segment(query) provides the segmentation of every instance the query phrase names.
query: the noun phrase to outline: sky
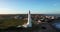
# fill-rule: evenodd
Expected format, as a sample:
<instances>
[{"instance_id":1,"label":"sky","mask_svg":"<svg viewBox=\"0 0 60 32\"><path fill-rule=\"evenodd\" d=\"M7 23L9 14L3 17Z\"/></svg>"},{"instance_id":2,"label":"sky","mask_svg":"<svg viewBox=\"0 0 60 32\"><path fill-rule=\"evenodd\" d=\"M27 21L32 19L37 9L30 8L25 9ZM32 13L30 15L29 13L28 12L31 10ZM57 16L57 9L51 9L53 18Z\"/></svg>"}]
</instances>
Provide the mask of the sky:
<instances>
[{"instance_id":1,"label":"sky","mask_svg":"<svg viewBox=\"0 0 60 32\"><path fill-rule=\"evenodd\" d=\"M0 14L24 14L28 13L29 9L30 10L32 14L60 14L60 0L0 0Z\"/></svg>"}]
</instances>

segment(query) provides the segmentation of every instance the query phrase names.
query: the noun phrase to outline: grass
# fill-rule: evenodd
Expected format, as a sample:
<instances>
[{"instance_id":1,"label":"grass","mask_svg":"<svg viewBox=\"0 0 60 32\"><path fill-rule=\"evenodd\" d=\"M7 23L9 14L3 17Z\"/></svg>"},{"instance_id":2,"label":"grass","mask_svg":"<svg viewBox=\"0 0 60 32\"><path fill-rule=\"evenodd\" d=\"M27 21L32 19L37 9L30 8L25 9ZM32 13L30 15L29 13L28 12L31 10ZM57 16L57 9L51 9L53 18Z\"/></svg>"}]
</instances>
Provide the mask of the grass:
<instances>
[{"instance_id":1,"label":"grass","mask_svg":"<svg viewBox=\"0 0 60 32\"><path fill-rule=\"evenodd\" d=\"M7 28L11 26L24 25L22 24L27 23L27 20L23 20L17 19L4 19L0 20L0 28L2 29Z\"/></svg>"}]
</instances>

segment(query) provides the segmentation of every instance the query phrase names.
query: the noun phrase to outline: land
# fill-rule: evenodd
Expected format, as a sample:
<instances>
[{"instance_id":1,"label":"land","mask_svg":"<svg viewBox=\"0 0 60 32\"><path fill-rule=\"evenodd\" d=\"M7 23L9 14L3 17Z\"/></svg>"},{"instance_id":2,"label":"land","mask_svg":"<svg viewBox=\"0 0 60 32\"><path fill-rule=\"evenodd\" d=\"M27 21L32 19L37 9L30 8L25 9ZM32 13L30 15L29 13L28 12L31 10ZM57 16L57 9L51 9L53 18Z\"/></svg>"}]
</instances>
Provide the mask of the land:
<instances>
[{"instance_id":1,"label":"land","mask_svg":"<svg viewBox=\"0 0 60 32\"><path fill-rule=\"evenodd\" d=\"M12 26L23 25L23 24L28 22L26 20L24 21L25 20L15 19L2 19L4 20L0 20L0 29L8 28L8 27Z\"/></svg>"},{"instance_id":2,"label":"land","mask_svg":"<svg viewBox=\"0 0 60 32\"><path fill-rule=\"evenodd\" d=\"M13 32L18 32L16 31L21 32L27 32L25 31L30 32L56 32L55 28L54 30L53 27L49 24L53 21L56 20L55 15L54 17L53 15L54 19L50 19L53 17L49 16L48 17L48 18L42 14L31 14L32 21L33 25L32 28L26 28L21 27L19 28L15 28L19 25L22 25L26 23L27 23L28 15L26 14L1 14L0 17L0 30L1 28L0 32L6 31L4 32L8 31Z\"/></svg>"}]
</instances>

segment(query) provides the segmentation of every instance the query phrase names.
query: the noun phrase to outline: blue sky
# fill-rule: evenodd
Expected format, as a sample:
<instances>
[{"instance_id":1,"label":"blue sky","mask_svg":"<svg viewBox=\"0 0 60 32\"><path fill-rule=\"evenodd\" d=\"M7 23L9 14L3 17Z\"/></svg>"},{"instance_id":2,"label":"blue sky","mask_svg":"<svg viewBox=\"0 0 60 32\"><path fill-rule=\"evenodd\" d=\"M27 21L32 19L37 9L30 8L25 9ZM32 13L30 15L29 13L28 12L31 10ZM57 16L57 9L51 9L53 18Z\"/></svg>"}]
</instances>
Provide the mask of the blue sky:
<instances>
[{"instance_id":1,"label":"blue sky","mask_svg":"<svg viewBox=\"0 0 60 32\"><path fill-rule=\"evenodd\" d=\"M36 14L34 13L41 14L60 14L60 0L0 0L0 14L18 14L22 13L20 14L28 13L29 9L31 12L32 13Z\"/></svg>"}]
</instances>

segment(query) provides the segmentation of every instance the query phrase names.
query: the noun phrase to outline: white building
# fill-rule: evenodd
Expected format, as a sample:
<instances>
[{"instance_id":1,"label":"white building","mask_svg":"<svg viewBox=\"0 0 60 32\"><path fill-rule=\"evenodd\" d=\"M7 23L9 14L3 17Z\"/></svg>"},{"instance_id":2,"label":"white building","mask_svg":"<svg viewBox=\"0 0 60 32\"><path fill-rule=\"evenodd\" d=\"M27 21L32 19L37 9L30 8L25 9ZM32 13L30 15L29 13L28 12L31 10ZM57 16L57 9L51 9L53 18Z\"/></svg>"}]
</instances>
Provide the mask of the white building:
<instances>
[{"instance_id":1,"label":"white building","mask_svg":"<svg viewBox=\"0 0 60 32\"><path fill-rule=\"evenodd\" d=\"M28 15L28 19L27 23L23 24L22 26L26 28L28 27L32 27L31 15L29 10ZM19 24L18 28L20 26L21 27Z\"/></svg>"}]
</instances>

